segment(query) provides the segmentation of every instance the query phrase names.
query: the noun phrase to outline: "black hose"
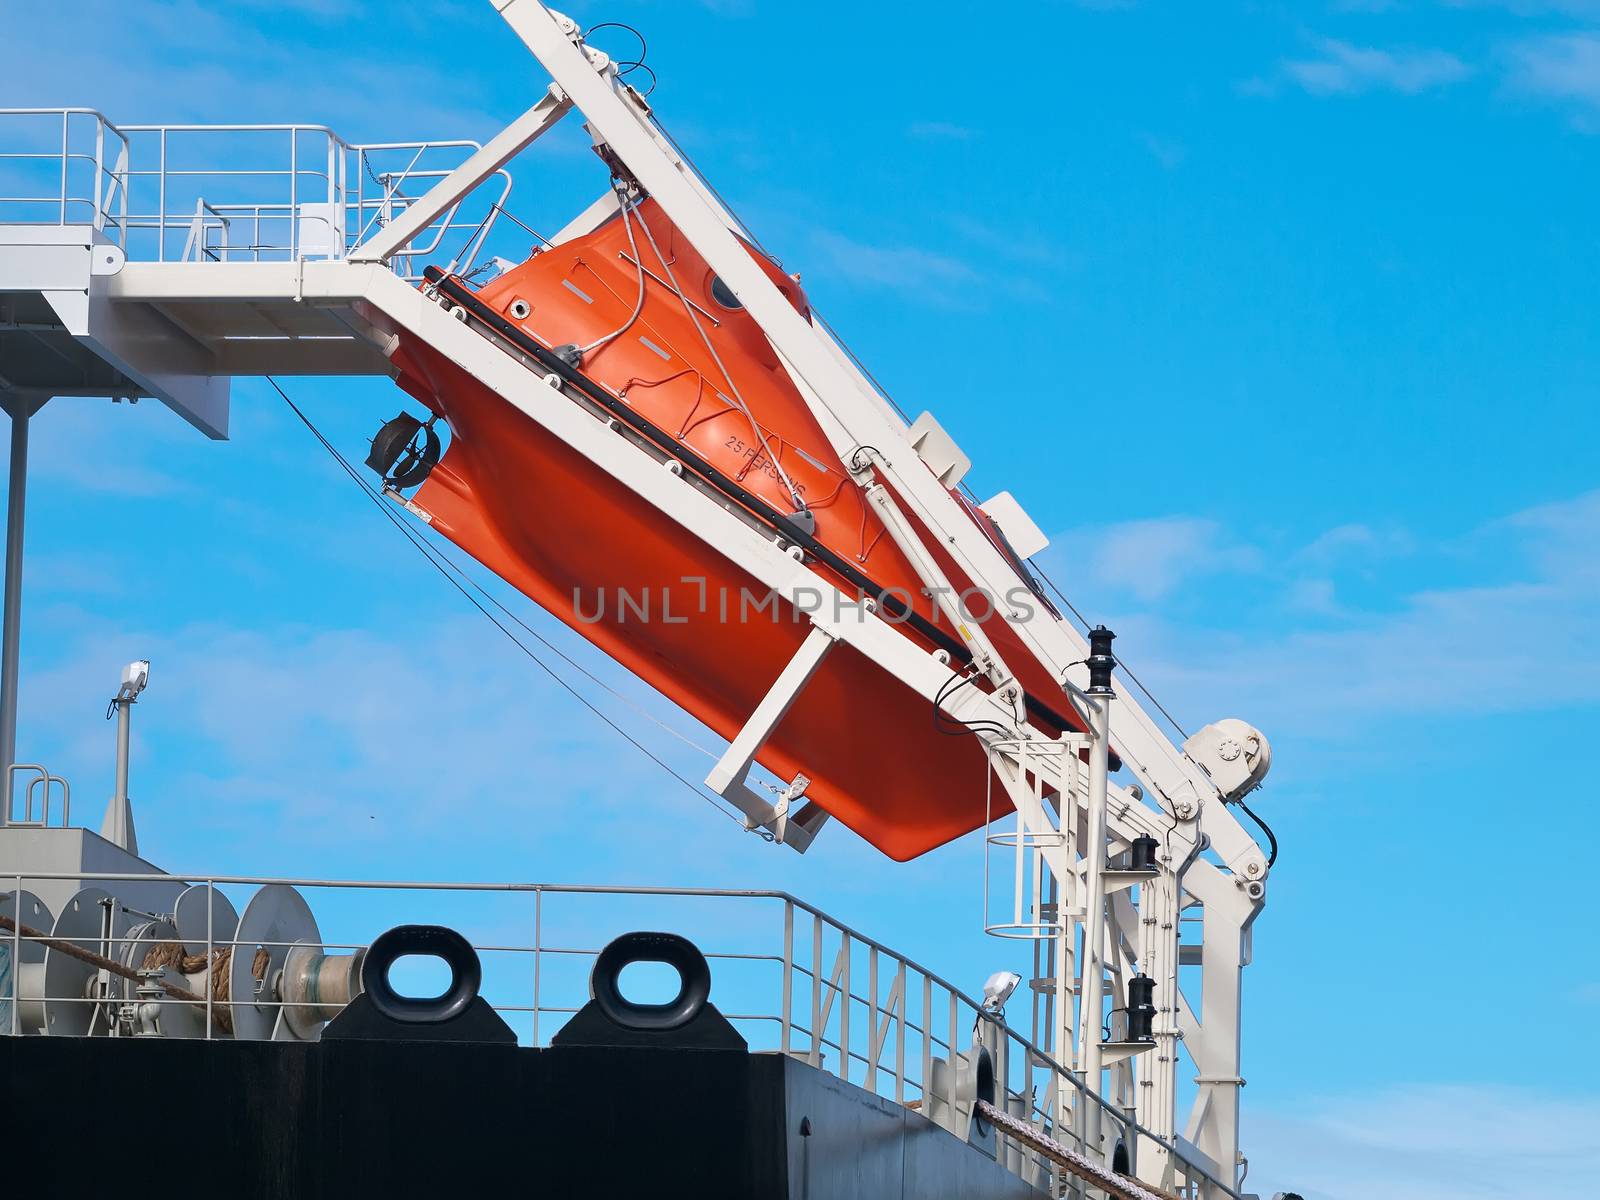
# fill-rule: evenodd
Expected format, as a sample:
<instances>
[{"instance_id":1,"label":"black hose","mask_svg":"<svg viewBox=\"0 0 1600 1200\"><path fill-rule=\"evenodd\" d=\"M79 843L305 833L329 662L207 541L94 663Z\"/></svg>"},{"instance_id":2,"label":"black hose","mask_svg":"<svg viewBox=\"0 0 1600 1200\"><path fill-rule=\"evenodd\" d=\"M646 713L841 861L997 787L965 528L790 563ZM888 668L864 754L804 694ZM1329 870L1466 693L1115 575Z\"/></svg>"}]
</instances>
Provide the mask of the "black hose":
<instances>
[{"instance_id":1,"label":"black hose","mask_svg":"<svg viewBox=\"0 0 1600 1200\"><path fill-rule=\"evenodd\" d=\"M1269 852L1268 865L1269 869L1275 864L1279 850L1278 842L1274 833L1270 826L1241 799L1233 801L1262 831L1267 837L1269 844Z\"/></svg>"}]
</instances>

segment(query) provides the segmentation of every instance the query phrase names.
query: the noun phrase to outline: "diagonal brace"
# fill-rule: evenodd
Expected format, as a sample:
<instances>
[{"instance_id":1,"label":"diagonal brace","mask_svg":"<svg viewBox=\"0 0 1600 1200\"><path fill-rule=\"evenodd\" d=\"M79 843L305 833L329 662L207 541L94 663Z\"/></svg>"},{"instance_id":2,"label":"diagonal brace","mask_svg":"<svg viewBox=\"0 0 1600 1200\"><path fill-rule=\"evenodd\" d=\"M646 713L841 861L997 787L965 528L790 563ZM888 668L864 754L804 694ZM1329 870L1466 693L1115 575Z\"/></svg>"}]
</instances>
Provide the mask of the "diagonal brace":
<instances>
[{"instance_id":1,"label":"diagonal brace","mask_svg":"<svg viewBox=\"0 0 1600 1200\"><path fill-rule=\"evenodd\" d=\"M349 253L349 259L359 262L384 261L405 249L419 234L469 193L557 123L572 108L572 102L558 85L551 84L545 96L412 204L398 217Z\"/></svg>"},{"instance_id":2,"label":"diagonal brace","mask_svg":"<svg viewBox=\"0 0 1600 1200\"><path fill-rule=\"evenodd\" d=\"M731 802L745 814L747 828L765 827L773 830L781 840L804 852L817 825L789 820L789 803L803 795L806 780L800 776L775 806L747 786L748 773L759 752L823 662L836 641L833 635L820 627L814 627L704 781L711 790Z\"/></svg>"}]
</instances>

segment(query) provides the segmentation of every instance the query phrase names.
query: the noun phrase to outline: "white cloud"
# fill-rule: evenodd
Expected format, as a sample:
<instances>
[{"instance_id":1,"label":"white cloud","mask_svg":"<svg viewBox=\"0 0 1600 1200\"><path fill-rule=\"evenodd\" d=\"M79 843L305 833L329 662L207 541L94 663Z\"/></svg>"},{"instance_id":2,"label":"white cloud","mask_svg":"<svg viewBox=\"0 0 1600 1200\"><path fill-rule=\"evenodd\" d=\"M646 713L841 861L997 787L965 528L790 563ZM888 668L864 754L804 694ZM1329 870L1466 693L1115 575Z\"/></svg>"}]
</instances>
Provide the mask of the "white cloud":
<instances>
[{"instance_id":1,"label":"white cloud","mask_svg":"<svg viewBox=\"0 0 1600 1200\"><path fill-rule=\"evenodd\" d=\"M1600 33L1576 32L1528 39L1511 48L1511 84L1525 93L1556 99L1575 101L1592 106L1600 106Z\"/></svg>"},{"instance_id":2,"label":"white cloud","mask_svg":"<svg viewBox=\"0 0 1600 1200\"><path fill-rule=\"evenodd\" d=\"M988 259L1001 259L1030 268L1061 268L1074 266L1076 258L1055 239L1059 231L1047 232L1033 226L1013 222L1000 226L966 214L952 214L947 218L951 227L963 240L970 242Z\"/></svg>"},{"instance_id":3,"label":"white cloud","mask_svg":"<svg viewBox=\"0 0 1600 1200\"><path fill-rule=\"evenodd\" d=\"M113 403L102 398L59 397L42 406L30 421L29 475L59 481L84 491L114 494L125 497L152 497L182 492L187 486L183 480L156 465L160 454L124 455L117 450L128 436L130 426L137 423L139 436L149 438L156 448L194 440L195 432L175 415L162 409L159 420L145 420L150 408L161 409L160 402L146 399L135 404Z\"/></svg>"},{"instance_id":4,"label":"white cloud","mask_svg":"<svg viewBox=\"0 0 1600 1200\"><path fill-rule=\"evenodd\" d=\"M152 683L136 720L138 796L147 797L148 825L169 843L182 828L212 835L254 830L255 843L233 858L234 867L266 868L258 853L283 859L382 848L385 860L423 870L436 854L471 860L486 830L500 830L498 851L563 836L605 858L607 841L619 852L672 827L702 838L737 829L582 707L487 623L470 616L403 624L384 632L278 624L248 629L199 620L165 630L139 629L58 609L36 615L38 626L71 628L49 663L26 673L29 723L43 734L41 756L80 781L101 775L111 747L94 703L109 692L119 665L135 655L153 660ZM543 652L580 689L692 782L709 763ZM542 616L539 624L646 710L711 744L712 736ZM662 865L687 865L694 853L685 841L681 858L657 844ZM724 850L750 850L731 837Z\"/></svg>"},{"instance_id":5,"label":"white cloud","mask_svg":"<svg viewBox=\"0 0 1600 1200\"><path fill-rule=\"evenodd\" d=\"M1600 591L1600 490L1570 500L1533 507L1491 524L1486 532L1490 534L1506 532L1520 539L1545 576L1573 586Z\"/></svg>"},{"instance_id":6,"label":"white cloud","mask_svg":"<svg viewBox=\"0 0 1600 1200\"><path fill-rule=\"evenodd\" d=\"M1455 55L1439 50L1416 50L1394 51L1362 46L1334 39L1323 39L1319 44L1320 56L1312 59L1288 60L1282 64L1283 71L1296 84L1308 92L1318 95L1353 94L1377 90L1391 90L1411 94L1459 82L1471 74L1471 68Z\"/></svg>"},{"instance_id":7,"label":"white cloud","mask_svg":"<svg viewBox=\"0 0 1600 1200\"><path fill-rule=\"evenodd\" d=\"M1325 567L1335 563L1389 557L1408 552L1412 547L1412 539L1405 531L1392 527L1377 529L1363 523L1347 523L1335 527L1320 535L1296 554L1296 558L1307 563Z\"/></svg>"},{"instance_id":8,"label":"white cloud","mask_svg":"<svg viewBox=\"0 0 1600 1200\"><path fill-rule=\"evenodd\" d=\"M1170 707L1209 718L1225 708L1246 714L1269 732L1295 730L1335 735L1390 715L1527 711L1600 701L1600 512L1599 491L1509 515L1466 533L1447 548L1453 558L1500 582L1420 589L1355 608L1333 603L1336 581L1353 566L1337 557L1368 541L1360 526L1342 526L1255 573L1254 594L1237 588L1210 624L1181 626L1147 615L1117 614L1131 662ZM1088 580L1145 602L1218 570L1244 571L1259 563L1259 555L1204 518L1171 518L1084 532L1063 543L1064 561L1086 564ZM1249 600L1264 611L1248 623L1239 617L1239 606ZM1116 606L1116 594L1091 603L1102 613ZM1089 604L1093 589L1078 589L1075 601Z\"/></svg>"},{"instance_id":9,"label":"white cloud","mask_svg":"<svg viewBox=\"0 0 1600 1200\"><path fill-rule=\"evenodd\" d=\"M30 551L27 555L25 581L30 596L57 597L65 596L102 598L116 595L120 589L119 564L112 555L89 552Z\"/></svg>"},{"instance_id":10,"label":"white cloud","mask_svg":"<svg viewBox=\"0 0 1600 1200\"><path fill-rule=\"evenodd\" d=\"M813 243L819 254L817 269L824 270L856 283L890 288L948 300L960 290L977 285L979 273L968 264L953 257L913 246L882 246L866 244L830 231L818 231L813 234Z\"/></svg>"},{"instance_id":11,"label":"white cloud","mask_svg":"<svg viewBox=\"0 0 1600 1200\"><path fill-rule=\"evenodd\" d=\"M1091 583L1146 603L1161 599L1185 583L1203 576L1256 570L1260 557L1253 548L1232 542L1217 521L1197 517L1175 516L1126 522L1094 531L1073 531L1054 539L1054 559L1076 564L1072 573L1081 579L1086 572Z\"/></svg>"},{"instance_id":12,"label":"white cloud","mask_svg":"<svg viewBox=\"0 0 1600 1200\"><path fill-rule=\"evenodd\" d=\"M1600 1154L1600 1097L1552 1094L1549 1090L1465 1084L1397 1087L1329 1097L1309 1097L1289 1111L1248 1114L1244 1135L1252 1164L1247 1186L1268 1196L1276 1189L1299 1191L1308 1200L1522 1200L1528 1196L1591 1195L1594 1161Z\"/></svg>"},{"instance_id":13,"label":"white cloud","mask_svg":"<svg viewBox=\"0 0 1600 1200\"><path fill-rule=\"evenodd\" d=\"M455 37L463 29L479 25L514 57L520 49L486 6L440 16L436 6L417 5L381 10L402 32L379 61L350 52L351 40L369 36L374 6L330 0L291 0L297 21L281 24L279 7L260 0L223 10L191 0L144 0L136 5L87 0L61 9L47 21L16 23L9 49L12 66L3 88L14 104L95 106L115 122L165 121L312 121L325 123L351 138L483 137L501 124L477 105L487 85L470 74L442 70L425 52L438 38L438 21L448 22Z\"/></svg>"},{"instance_id":14,"label":"white cloud","mask_svg":"<svg viewBox=\"0 0 1600 1200\"><path fill-rule=\"evenodd\" d=\"M1327 615L1336 615L1339 611L1334 582L1326 578L1308 578L1294 581L1289 590L1289 603L1292 608L1306 612Z\"/></svg>"}]
</instances>

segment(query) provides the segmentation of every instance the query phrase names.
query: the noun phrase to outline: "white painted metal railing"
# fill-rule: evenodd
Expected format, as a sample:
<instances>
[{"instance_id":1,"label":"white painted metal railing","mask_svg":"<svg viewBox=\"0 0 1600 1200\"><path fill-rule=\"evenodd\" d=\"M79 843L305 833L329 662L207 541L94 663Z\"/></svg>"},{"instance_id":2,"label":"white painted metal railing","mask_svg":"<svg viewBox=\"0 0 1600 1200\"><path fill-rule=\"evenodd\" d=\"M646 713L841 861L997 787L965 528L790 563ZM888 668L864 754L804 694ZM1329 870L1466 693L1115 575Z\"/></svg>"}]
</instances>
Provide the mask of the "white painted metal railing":
<instances>
[{"instance_id":1,"label":"white painted metal railing","mask_svg":"<svg viewBox=\"0 0 1600 1200\"><path fill-rule=\"evenodd\" d=\"M248 262L341 259L363 239L395 219L480 146L466 139L351 144L323 125L117 125L93 109L0 109L0 224L89 225L120 245L134 261ZM511 192L512 177L502 168L485 188L458 202L429 224L392 265L401 276L417 279L428 262L463 270L479 256Z\"/></svg>"},{"instance_id":2,"label":"white painted metal railing","mask_svg":"<svg viewBox=\"0 0 1600 1200\"><path fill-rule=\"evenodd\" d=\"M0 908L10 915L7 894L94 885L110 893L139 886L141 903L125 905L132 918L155 918L148 889L165 885L174 895L191 881L240 903L261 885L289 885L303 893L317 914L325 952L356 951L391 926L413 921L456 927L472 942L483 963L483 996L528 1045L545 1046L586 1000L589 968L600 949L615 936L633 929L656 928L685 934L701 947L713 969L712 1000L755 1050L784 1052L894 1101L921 1109L953 1101L952 1073L935 1066L982 1044L994 1059L999 1106L1076 1151L1088 1153L1077 1133L1052 1122L1057 1088L1070 1093L1072 1105L1099 1108L1109 1140L1135 1144L1132 1116L1086 1091L1082 1081L952 983L807 903L783 892L515 883L433 883L223 876L9 874L0 878ZM20 1034L23 1003L44 1000L112 1008L132 1001L133 984L83 996L41 997L0 983L1 1032ZM1233 1196L1173 1146L1173 1158L1183 1173L1171 1186L1186 1197ZM1043 1182L1052 1168L1032 1151L1003 1140L1003 1160L1017 1173ZM36 939L13 929L0 937L9 981ZM207 922L206 961L218 950L287 948L288 943L240 942L216 935ZM202 1036L229 1037L214 1011L223 1004L207 997ZM132 938L119 933L90 948L114 960ZM282 1000L262 999L258 1006L282 1008ZM164 996L154 1003L181 1006L184 1001Z\"/></svg>"},{"instance_id":3,"label":"white painted metal railing","mask_svg":"<svg viewBox=\"0 0 1600 1200\"><path fill-rule=\"evenodd\" d=\"M124 227L127 210L126 174L129 154L128 138L98 111L86 108L0 108L0 223L78 224L117 229Z\"/></svg>"}]
</instances>

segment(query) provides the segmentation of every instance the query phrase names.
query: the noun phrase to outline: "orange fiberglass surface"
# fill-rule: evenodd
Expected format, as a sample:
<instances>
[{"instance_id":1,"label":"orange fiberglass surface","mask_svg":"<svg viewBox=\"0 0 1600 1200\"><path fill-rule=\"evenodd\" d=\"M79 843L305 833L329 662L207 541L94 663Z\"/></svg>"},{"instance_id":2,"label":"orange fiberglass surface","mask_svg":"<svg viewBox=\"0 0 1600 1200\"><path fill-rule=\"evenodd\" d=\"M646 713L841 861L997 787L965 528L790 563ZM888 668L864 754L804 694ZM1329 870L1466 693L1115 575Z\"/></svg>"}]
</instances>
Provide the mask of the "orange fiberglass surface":
<instances>
[{"instance_id":1,"label":"orange fiberglass surface","mask_svg":"<svg viewBox=\"0 0 1600 1200\"><path fill-rule=\"evenodd\" d=\"M959 669L967 654L926 593L914 568L877 520L755 322L652 200L590 232L542 251L477 290L459 278L431 273L428 282L484 330L565 374L571 390L721 497L746 520L803 549L813 571L848 597L879 596L900 633L929 650L946 649ZM723 737L732 740L799 647L810 623L735 562L659 511L417 337L400 328L392 357L402 387L449 425L449 447L411 499L438 531ZM987 757L971 732L936 718L933 704L842 642L831 651L756 758L785 781L806 774L809 799L894 859L909 859L976 828L985 822ZM1069 720L1059 686L983 599L968 605L1028 694L1033 725L1054 734ZM750 251L802 317L811 315L799 283L754 249ZM787 524L797 494L815 521L809 537ZM958 496L974 523L1004 549L1004 542L983 512ZM936 544L932 549L955 588L967 582ZM577 402L557 389L540 389L541 405Z\"/></svg>"}]
</instances>

